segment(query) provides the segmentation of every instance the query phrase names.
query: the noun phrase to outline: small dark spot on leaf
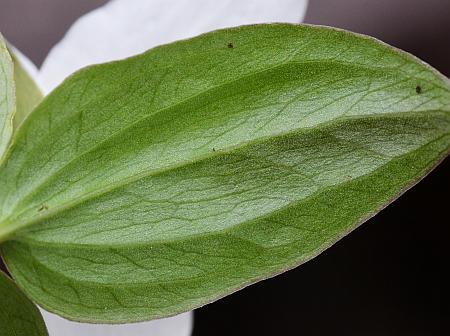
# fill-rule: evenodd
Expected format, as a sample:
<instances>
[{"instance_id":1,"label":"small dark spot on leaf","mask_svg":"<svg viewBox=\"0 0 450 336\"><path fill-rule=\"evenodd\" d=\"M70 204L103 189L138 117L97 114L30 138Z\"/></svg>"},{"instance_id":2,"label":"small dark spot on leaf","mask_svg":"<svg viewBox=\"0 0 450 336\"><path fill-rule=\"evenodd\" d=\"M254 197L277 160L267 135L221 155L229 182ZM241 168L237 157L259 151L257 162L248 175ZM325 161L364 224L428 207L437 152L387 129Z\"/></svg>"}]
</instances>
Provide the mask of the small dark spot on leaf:
<instances>
[{"instance_id":1,"label":"small dark spot on leaf","mask_svg":"<svg viewBox=\"0 0 450 336\"><path fill-rule=\"evenodd\" d=\"M217 150L214 148L212 148L212 151L215 152Z\"/></svg>"},{"instance_id":2,"label":"small dark spot on leaf","mask_svg":"<svg viewBox=\"0 0 450 336\"><path fill-rule=\"evenodd\" d=\"M234 48L234 44L231 42L230 41L227 45L227 47L231 49Z\"/></svg>"},{"instance_id":3,"label":"small dark spot on leaf","mask_svg":"<svg viewBox=\"0 0 450 336\"><path fill-rule=\"evenodd\" d=\"M42 204L38 210L40 212L45 211L43 210L48 210L48 206L46 204Z\"/></svg>"},{"instance_id":4,"label":"small dark spot on leaf","mask_svg":"<svg viewBox=\"0 0 450 336\"><path fill-rule=\"evenodd\" d=\"M422 93L422 89L421 86L416 86L416 93L418 94Z\"/></svg>"}]
</instances>

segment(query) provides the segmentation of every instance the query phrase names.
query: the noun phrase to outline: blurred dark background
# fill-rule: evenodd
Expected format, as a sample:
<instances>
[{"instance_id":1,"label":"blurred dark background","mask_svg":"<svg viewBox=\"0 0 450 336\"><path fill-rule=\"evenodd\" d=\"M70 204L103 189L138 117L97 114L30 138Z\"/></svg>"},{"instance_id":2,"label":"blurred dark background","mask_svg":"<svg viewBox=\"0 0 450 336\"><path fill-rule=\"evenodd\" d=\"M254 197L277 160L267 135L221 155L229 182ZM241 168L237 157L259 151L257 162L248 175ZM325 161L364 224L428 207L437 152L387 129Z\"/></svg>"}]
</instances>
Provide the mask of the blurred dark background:
<instances>
[{"instance_id":1,"label":"blurred dark background","mask_svg":"<svg viewBox=\"0 0 450 336\"><path fill-rule=\"evenodd\" d=\"M450 312L448 267L450 254L449 250L450 224L447 214L450 192L450 160L447 159L425 179L386 209L315 259L296 269L269 280L259 283L196 311L194 335L312 335L409 335L450 335ZM364 0L310 0L305 22L339 27L374 36L392 45L412 53L450 77L450 1L446 0ZM0 0L0 32L39 65L49 50L80 15L106 2L105 0Z\"/></svg>"}]
</instances>

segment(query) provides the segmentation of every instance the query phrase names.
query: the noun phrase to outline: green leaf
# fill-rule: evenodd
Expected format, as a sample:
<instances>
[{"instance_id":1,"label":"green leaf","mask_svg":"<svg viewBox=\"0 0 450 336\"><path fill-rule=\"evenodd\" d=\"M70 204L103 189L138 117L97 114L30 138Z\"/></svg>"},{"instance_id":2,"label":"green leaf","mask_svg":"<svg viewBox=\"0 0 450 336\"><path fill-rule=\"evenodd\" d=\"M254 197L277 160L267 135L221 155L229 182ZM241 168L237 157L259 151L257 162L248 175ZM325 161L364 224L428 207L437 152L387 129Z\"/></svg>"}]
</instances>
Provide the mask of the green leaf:
<instances>
[{"instance_id":1,"label":"green leaf","mask_svg":"<svg viewBox=\"0 0 450 336\"><path fill-rule=\"evenodd\" d=\"M16 129L38 104L42 99L43 95L39 88L32 77L28 73L21 64L19 60L11 49L9 49L9 52L13 61L14 67L14 79L16 91L16 112L14 118L14 128Z\"/></svg>"},{"instance_id":2,"label":"green leaf","mask_svg":"<svg viewBox=\"0 0 450 336\"><path fill-rule=\"evenodd\" d=\"M15 111L15 95L13 79L13 63L9 53L8 52L5 42L1 34L0 35L0 163L9 144L13 131L13 119Z\"/></svg>"},{"instance_id":3,"label":"green leaf","mask_svg":"<svg viewBox=\"0 0 450 336\"><path fill-rule=\"evenodd\" d=\"M14 131L29 114L38 103L42 100L43 96L40 90L34 81L20 63L12 50L8 48L1 34L0 35L0 163L9 143Z\"/></svg>"},{"instance_id":4,"label":"green leaf","mask_svg":"<svg viewBox=\"0 0 450 336\"><path fill-rule=\"evenodd\" d=\"M12 280L7 277L4 273L0 271L0 336L37 336L48 335L42 316L37 308L17 287Z\"/></svg>"},{"instance_id":5,"label":"green leaf","mask_svg":"<svg viewBox=\"0 0 450 336\"><path fill-rule=\"evenodd\" d=\"M163 317L198 307L264 278L270 277L311 259L391 202L425 175L448 154L450 146L450 93L448 80L417 59L370 38L330 28L279 24L249 26L219 31L157 48L127 60L87 68L75 74L46 98L20 128L0 176L0 236L5 242L1 248L13 276L28 295L47 309L68 318L91 322L128 322Z\"/></svg>"}]
</instances>

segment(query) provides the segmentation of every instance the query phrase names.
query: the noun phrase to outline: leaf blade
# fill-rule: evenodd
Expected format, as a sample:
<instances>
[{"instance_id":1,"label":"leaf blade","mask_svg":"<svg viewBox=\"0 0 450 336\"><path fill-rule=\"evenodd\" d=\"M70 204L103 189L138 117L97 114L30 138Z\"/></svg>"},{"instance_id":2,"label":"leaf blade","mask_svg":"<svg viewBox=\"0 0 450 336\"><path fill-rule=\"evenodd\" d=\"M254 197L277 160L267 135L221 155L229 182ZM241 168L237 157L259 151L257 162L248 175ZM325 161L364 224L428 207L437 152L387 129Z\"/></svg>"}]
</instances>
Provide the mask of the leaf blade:
<instances>
[{"instance_id":1,"label":"leaf blade","mask_svg":"<svg viewBox=\"0 0 450 336\"><path fill-rule=\"evenodd\" d=\"M43 99L43 95L35 81L22 64L20 59L16 55L13 49L8 49L13 62L14 68L14 77L16 101L16 111L14 117L14 129L17 129L23 121L42 100Z\"/></svg>"},{"instance_id":2,"label":"leaf blade","mask_svg":"<svg viewBox=\"0 0 450 336\"><path fill-rule=\"evenodd\" d=\"M0 297L2 298L2 302L0 306L0 335L4 336L17 335L44 336L48 335L43 319L37 307L21 292L20 292L11 279L10 279L0 270Z\"/></svg>"},{"instance_id":3,"label":"leaf blade","mask_svg":"<svg viewBox=\"0 0 450 336\"><path fill-rule=\"evenodd\" d=\"M15 94L13 80L13 66L11 58L2 35L0 33L0 108L0 163L2 162L4 154L10 142L13 131L13 121L15 110Z\"/></svg>"},{"instance_id":4,"label":"leaf blade","mask_svg":"<svg viewBox=\"0 0 450 336\"><path fill-rule=\"evenodd\" d=\"M275 274L308 260L396 197L449 153L449 92L446 80L416 60L369 39L330 29L283 25L266 25L220 31L153 50L136 58L84 70L70 79L39 106L20 131L31 139L35 128L50 134L33 147L17 142L7 166L0 173L0 181L9 192L0 196L3 206L3 223L19 223L23 228L3 248L8 265L28 294L49 310L77 320L100 322L125 322L166 316L199 306L255 281ZM90 133L72 129L75 120L92 129ZM41 280L54 295L46 295L39 286ZM51 139L58 139L59 150L52 151ZM132 79L123 85L119 80L126 73ZM62 113L57 107L63 102L70 108ZM416 90L417 84L424 88L419 94ZM21 274L25 268L32 276ZM146 107L140 109L135 99ZM41 148L51 148L47 154Z\"/></svg>"}]
</instances>

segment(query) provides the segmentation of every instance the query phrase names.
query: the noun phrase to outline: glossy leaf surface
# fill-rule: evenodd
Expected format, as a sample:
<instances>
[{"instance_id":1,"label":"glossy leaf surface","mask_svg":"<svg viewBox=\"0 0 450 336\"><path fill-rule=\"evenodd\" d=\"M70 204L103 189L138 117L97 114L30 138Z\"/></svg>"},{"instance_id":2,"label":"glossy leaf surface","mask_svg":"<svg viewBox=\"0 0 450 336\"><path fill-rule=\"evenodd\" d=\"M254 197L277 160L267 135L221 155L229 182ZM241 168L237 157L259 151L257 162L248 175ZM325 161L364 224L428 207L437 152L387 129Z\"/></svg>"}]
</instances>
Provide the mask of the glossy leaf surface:
<instances>
[{"instance_id":1,"label":"glossy leaf surface","mask_svg":"<svg viewBox=\"0 0 450 336\"><path fill-rule=\"evenodd\" d=\"M38 309L17 287L12 280L7 277L1 270L0 273L0 336L43 336L48 334L41 315Z\"/></svg>"},{"instance_id":2,"label":"glossy leaf surface","mask_svg":"<svg viewBox=\"0 0 450 336\"><path fill-rule=\"evenodd\" d=\"M0 235L6 262L21 287L36 301L49 310L72 319L94 322L123 322L159 318L195 308L252 283L292 268L315 256L411 187L450 152L450 94L448 80L420 61L375 40L335 29L280 24L252 26L223 30L157 48L127 60L86 68L68 79L39 105L19 130L9 154L9 159L0 171Z\"/></svg>"}]
</instances>

